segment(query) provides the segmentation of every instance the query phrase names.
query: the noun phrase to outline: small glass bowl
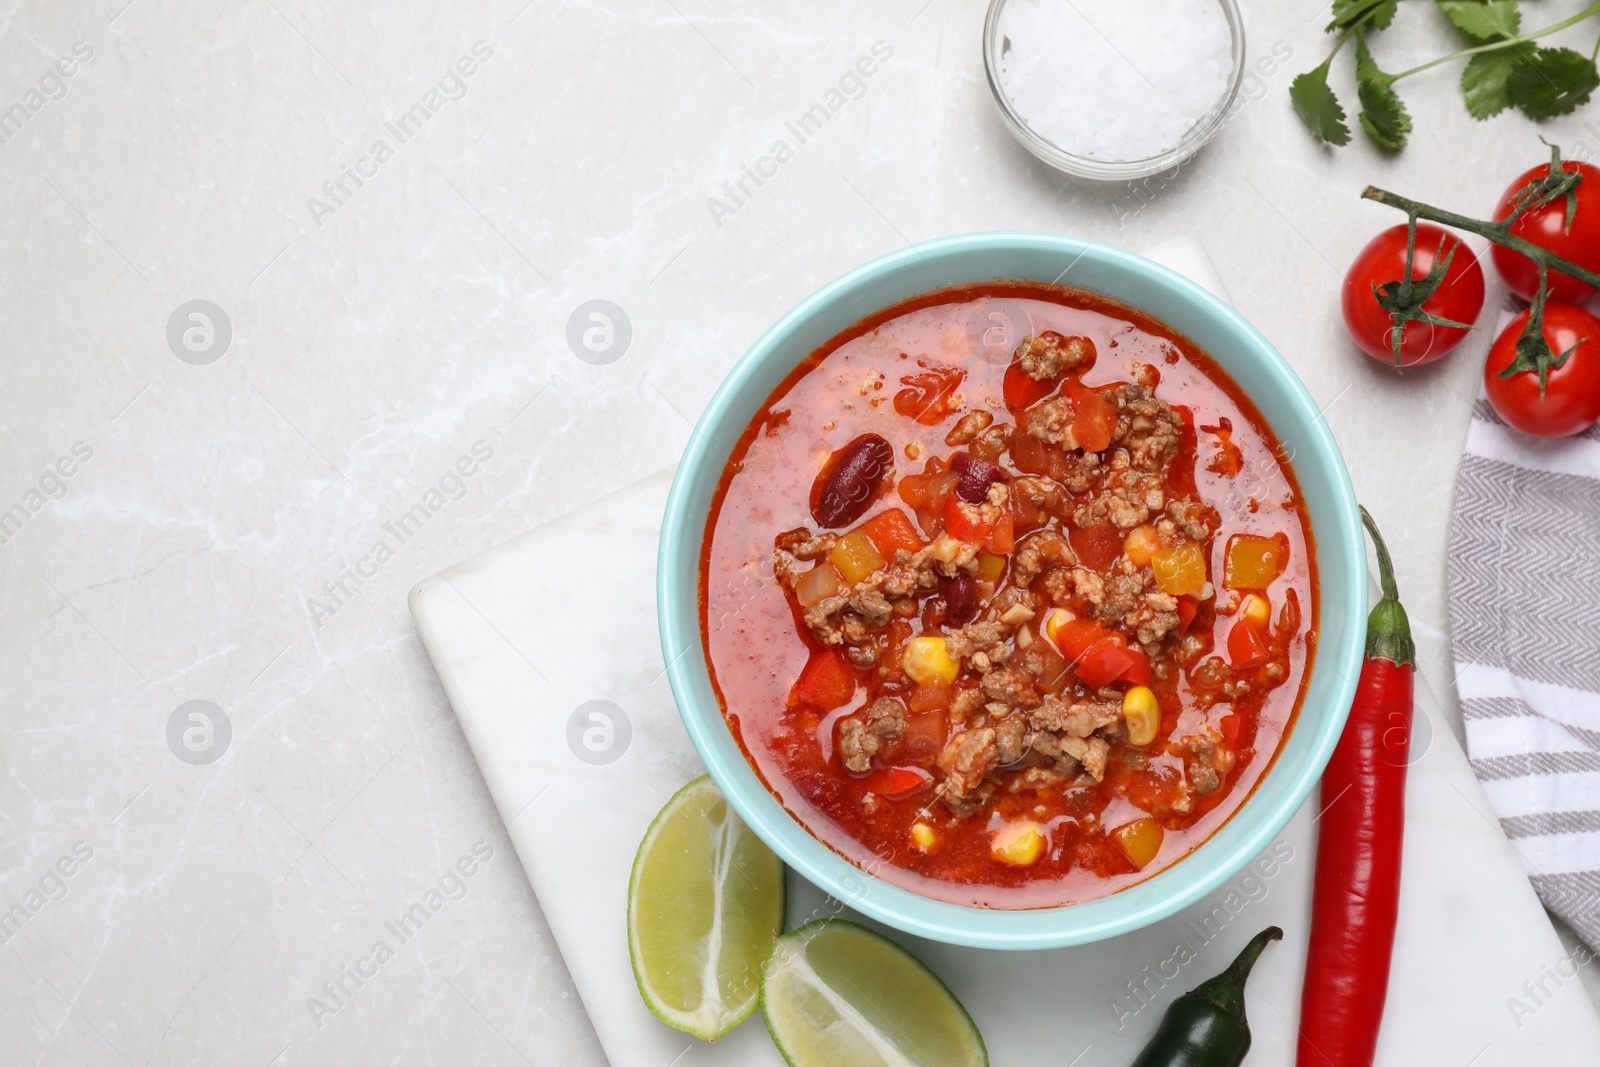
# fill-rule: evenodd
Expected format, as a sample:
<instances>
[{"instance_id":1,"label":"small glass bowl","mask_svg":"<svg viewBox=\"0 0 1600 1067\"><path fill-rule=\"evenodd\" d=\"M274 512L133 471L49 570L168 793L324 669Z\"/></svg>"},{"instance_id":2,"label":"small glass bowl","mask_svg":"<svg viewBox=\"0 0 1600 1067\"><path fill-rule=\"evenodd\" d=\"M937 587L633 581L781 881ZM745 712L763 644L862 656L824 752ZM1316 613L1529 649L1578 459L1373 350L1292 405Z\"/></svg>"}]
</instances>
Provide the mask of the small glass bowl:
<instances>
[{"instance_id":1,"label":"small glass bowl","mask_svg":"<svg viewBox=\"0 0 1600 1067\"><path fill-rule=\"evenodd\" d=\"M1100 180L1133 180L1165 172L1189 159L1217 133L1230 114L1239 91L1245 67L1245 36L1242 17L1236 0L1216 0L1227 19L1231 35L1233 64L1227 88L1210 112L1193 127L1179 144L1164 152L1144 159L1112 162L1073 154L1047 140L1030 128L1016 111L1002 88L1000 80L1000 61L1008 43L999 30L1000 14L1010 0L992 0L988 9L983 32L984 61L988 84L997 106L1010 132L1035 156L1059 170L1081 177Z\"/></svg>"}]
</instances>

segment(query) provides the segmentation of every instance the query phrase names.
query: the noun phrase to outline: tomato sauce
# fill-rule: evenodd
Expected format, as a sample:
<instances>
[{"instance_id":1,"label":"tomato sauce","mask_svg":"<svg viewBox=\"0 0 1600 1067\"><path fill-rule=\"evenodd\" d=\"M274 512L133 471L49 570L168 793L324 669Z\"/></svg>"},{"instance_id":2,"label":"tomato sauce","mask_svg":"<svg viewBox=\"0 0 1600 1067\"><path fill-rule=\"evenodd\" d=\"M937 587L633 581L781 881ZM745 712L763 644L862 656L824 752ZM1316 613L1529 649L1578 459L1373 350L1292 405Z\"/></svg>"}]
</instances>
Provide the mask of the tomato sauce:
<instances>
[{"instance_id":1,"label":"tomato sauce","mask_svg":"<svg viewBox=\"0 0 1600 1067\"><path fill-rule=\"evenodd\" d=\"M817 838L856 865L918 894L965 905L1009 909L1058 906L1114 893L1173 865L1207 839L1237 810L1272 764L1303 697L1315 649L1318 599L1313 539L1289 458L1252 403L1212 360L1187 339L1139 312L1084 291L1026 283L997 283L931 293L885 310L841 333L808 358L776 389L742 436L723 475L706 528L700 577L703 637L713 684L732 732L769 791ZM1036 756L993 773L992 795L975 810L958 811L941 801L942 750L965 727L899 668L908 640L953 633L938 594L894 616L884 660L863 668L827 649L807 626L795 592L774 574L774 545L784 531L817 528L813 507L819 474L841 448L870 432L893 449L894 470L854 528L899 508L924 543L943 533L946 520L914 505L932 459L936 468L962 449L944 440L963 415L982 411L1010 433L1010 447L992 459L1008 477L1049 471L1054 452L1023 431L1022 422L1049 395L1077 397L1079 439L1110 437L1102 396L1142 375L1182 419L1184 432L1163 475L1169 496L1195 498L1215 515L1210 536L1189 546L1211 595L1180 598L1181 629L1147 649L1149 666L1091 690L1087 662L1039 685L1066 700L1118 700L1132 681L1145 682L1160 706L1156 740L1137 746L1121 724L1103 731L1110 749L1099 779L1082 770L1055 781ZM1093 342L1094 361L1067 381L1019 382L1010 353L1024 337L1049 332ZM840 754L841 726L885 696L911 708L904 731L884 741L865 774L846 769ZM1080 561L1121 557L1123 532L1104 543L1105 523L1087 532L1013 502L1016 543L989 544L1014 576L1016 553L1044 525L1068 539ZM833 708L797 698L797 680L809 670L834 672L845 703ZM1024 641L1067 642L1051 621L1075 616L1046 602L1014 637L1019 655ZM1250 588L1231 588L1229 569L1260 567L1262 550L1276 563ZM1037 836L1021 862L1007 848L1020 826ZM1193 763L1197 737L1221 779ZM987 604L1010 577L983 584ZM956 688L980 681L965 662Z\"/></svg>"}]
</instances>

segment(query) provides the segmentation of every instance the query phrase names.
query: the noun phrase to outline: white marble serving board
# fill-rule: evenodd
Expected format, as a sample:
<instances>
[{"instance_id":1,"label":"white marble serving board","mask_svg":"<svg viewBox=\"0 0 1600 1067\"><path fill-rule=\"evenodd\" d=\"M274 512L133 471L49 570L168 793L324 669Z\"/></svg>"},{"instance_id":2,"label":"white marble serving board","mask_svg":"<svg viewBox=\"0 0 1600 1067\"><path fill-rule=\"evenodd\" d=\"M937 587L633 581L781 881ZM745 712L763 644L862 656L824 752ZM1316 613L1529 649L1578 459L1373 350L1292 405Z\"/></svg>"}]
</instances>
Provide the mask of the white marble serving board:
<instances>
[{"instance_id":1,"label":"white marble serving board","mask_svg":"<svg viewBox=\"0 0 1600 1067\"><path fill-rule=\"evenodd\" d=\"M663 472L420 583L410 594L411 612L606 1052L615 1067L781 1064L758 1015L712 1046L659 1024L635 992L623 924L627 881L636 843L667 796L703 770L682 728L666 679L655 623L655 550L671 472ZM1600 1023L1580 988L1548 978L1563 963L1563 950L1425 683L1419 678L1416 760L1411 769L1400 926L1379 1064L1592 1066L1600 1049ZM1256 1065L1292 1064L1313 865L1314 795L1261 858L1209 898L1167 921L1108 942L1032 954L958 949L887 931L936 970L972 1012L996 1065L1027 1063L1119 1067L1131 1060L1172 998L1222 967L1250 935L1272 923L1285 928L1286 940L1266 951L1251 981L1249 999ZM790 923L842 909L810 885L790 875ZM1221 291L1202 253L1189 246L1171 257ZM1523 983L1542 981L1549 996L1530 997ZM612 720L609 743L591 700Z\"/></svg>"}]
</instances>

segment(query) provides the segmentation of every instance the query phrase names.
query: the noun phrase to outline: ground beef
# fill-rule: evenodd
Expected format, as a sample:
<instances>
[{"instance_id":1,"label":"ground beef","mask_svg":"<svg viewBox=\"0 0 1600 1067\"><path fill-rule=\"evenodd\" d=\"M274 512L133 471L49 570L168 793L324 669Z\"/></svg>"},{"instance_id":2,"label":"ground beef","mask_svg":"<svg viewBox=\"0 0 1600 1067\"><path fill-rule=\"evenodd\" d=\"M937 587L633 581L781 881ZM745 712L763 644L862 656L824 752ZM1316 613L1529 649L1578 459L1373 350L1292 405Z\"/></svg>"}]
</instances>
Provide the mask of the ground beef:
<instances>
[{"instance_id":1,"label":"ground beef","mask_svg":"<svg viewBox=\"0 0 1600 1067\"><path fill-rule=\"evenodd\" d=\"M1078 761L1087 772L1098 782L1103 780L1109 749L1109 743L1101 737L1091 737L1087 739L1068 736L1061 740L1061 747L1069 755Z\"/></svg>"},{"instance_id":2,"label":"ground beef","mask_svg":"<svg viewBox=\"0 0 1600 1067\"><path fill-rule=\"evenodd\" d=\"M993 414L981 410L968 413L962 417L945 437L945 444L951 446L960 446L968 444L993 423Z\"/></svg>"},{"instance_id":3,"label":"ground beef","mask_svg":"<svg viewBox=\"0 0 1600 1067\"><path fill-rule=\"evenodd\" d=\"M1008 450L1011 431L1011 424L1000 424L985 429L976 439L970 448L974 453L991 461L995 461Z\"/></svg>"},{"instance_id":4,"label":"ground beef","mask_svg":"<svg viewBox=\"0 0 1600 1067\"><path fill-rule=\"evenodd\" d=\"M839 753L845 767L853 773L865 773L871 769L871 761L886 741L898 740L904 736L906 722L904 708L893 698L880 698L868 708L839 720Z\"/></svg>"},{"instance_id":5,"label":"ground beef","mask_svg":"<svg viewBox=\"0 0 1600 1067\"><path fill-rule=\"evenodd\" d=\"M1145 471L1160 471L1176 456L1184 423L1181 417L1169 403L1153 396L1150 386L1134 383L1124 383L1107 390L1119 417L1113 436L1113 446L1126 450L1133 468Z\"/></svg>"},{"instance_id":6,"label":"ground beef","mask_svg":"<svg viewBox=\"0 0 1600 1067\"><path fill-rule=\"evenodd\" d=\"M1072 776L1052 767L1035 766L1026 768L1011 775L1006 788L1013 793L1044 790L1067 781Z\"/></svg>"},{"instance_id":7,"label":"ground beef","mask_svg":"<svg viewBox=\"0 0 1600 1067\"><path fill-rule=\"evenodd\" d=\"M1043 515L1063 518L1068 500L1062 486L1051 478L1035 475L1021 475L1013 478L1010 484L1013 497Z\"/></svg>"},{"instance_id":8,"label":"ground beef","mask_svg":"<svg viewBox=\"0 0 1600 1067\"><path fill-rule=\"evenodd\" d=\"M998 764L1002 767L1008 766L1021 760L1028 750L1028 744L1030 736L1026 717L1020 714L1015 714L1004 719L995 727Z\"/></svg>"},{"instance_id":9,"label":"ground beef","mask_svg":"<svg viewBox=\"0 0 1600 1067\"><path fill-rule=\"evenodd\" d=\"M798 560L811 561L826 555L836 544L838 539L836 535L828 532L815 533L803 527L787 531L778 535L775 540L776 548L788 553Z\"/></svg>"},{"instance_id":10,"label":"ground beef","mask_svg":"<svg viewBox=\"0 0 1600 1067\"><path fill-rule=\"evenodd\" d=\"M980 653L988 653L1006 644L1009 638L1009 630L997 621L980 621L967 624L949 633L946 639L949 653L953 656L965 659Z\"/></svg>"},{"instance_id":11,"label":"ground beef","mask_svg":"<svg viewBox=\"0 0 1600 1067\"><path fill-rule=\"evenodd\" d=\"M867 668L877 662L878 650L869 644L897 613L897 605L916 613L915 597L934 592L941 587L941 571L948 566L961 573L959 565L976 566L976 551L962 551L958 541L943 539L914 553L900 548L891 564L833 596L823 598L801 613L806 626L820 642L831 647L843 647L854 664ZM836 541L833 534L812 534L803 528L780 534L774 554L774 572L785 586L792 589L810 569L800 567L798 551L809 555Z\"/></svg>"},{"instance_id":12,"label":"ground beef","mask_svg":"<svg viewBox=\"0 0 1600 1067\"><path fill-rule=\"evenodd\" d=\"M1039 597L1026 588L1018 585L1010 585L1000 591L991 601L985 615L993 617L1006 627L1014 628L1032 620L1040 603Z\"/></svg>"},{"instance_id":13,"label":"ground beef","mask_svg":"<svg viewBox=\"0 0 1600 1067\"><path fill-rule=\"evenodd\" d=\"M982 727L958 732L949 739L937 760L939 768L945 775L943 797L946 803L959 813L958 806L970 797L983 781L999 765L999 751L995 727Z\"/></svg>"},{"instance_id":14,"label":"ground beef","mask_svg":"<svg viewBox=\"0 0 1600 1067\"><path fill-rule=\"evenodd\" d=\"M1122 559L1120 567L1107 576L1081 567L1070 571L1071 593L1087 615L1121 628L1146 646L1154 646L1167 636L1179 623L1176 597L1161 591L1156 584L1151 567L1135 567L1130 560Z\"/></svg>"},{"instance_id":15,"label":"ground beef","mask_svg":"<svg viewBox=\"0 0 1600 1067\"><path fill-rule=\"evenodd\" d=\"M1079 447L1072 429L1074 418L1073 408L1069 398L1059 397L1038 405L1027 414L1025 430L1032 436L1070 452Z\"/></svg>"},{"instance_id":16,"label":"ground beef","mask_svg":"<svg viewBox=\"0 0 1600 1067\"><path fill-rule=\"evenodd\" d=\"M1235 763L1235 754L1232 749L1218 744L1211 735L1202 734L1185 737L1179 744L1189 753L1185 760L1188 785L1193 792L1200 795L1208 794L1218 788Z\"/></svg>"},{"instance_id":17,"label":"ground beef","mask_svg":"<svg viewBox=\"0 0 1600 1067\"><path fill-rule=\"evenodd\" d=\"M1180 532L1190 541L1205 542L1220 525L1220 517L1215 510L1199 502L1187 499L1176 499L1168 502L1166 506L1166 515L1172 520L1176 531Z\"/></svg>"},{"instance_id":18,"label":"ground beef","mask_svg":"<svg viewBox=\"0 0 1600 1067\"><path fill-rule=\"evenodd\" d=\"M1070 703L1058 696L1046 695L1041 706L1032 711L1029 716L1031 724L1037 729L1077 738L1087 738L1098 731L1117 724L1122 720L1121 706L1117 703L1085 701Z\"/></svg>"},{"instance_id":19,"label":"ground beef","mask_svg":"<svg viewBox=\"0 0 1600 1067\"><path fill-rule=\"evenodd\" d=\"M1063 748L1060 735L1048 731L1036 730L1031 737L1031 750L1051 762L1053 767L1065 777L1069 779L1075 776L1081 768L1078 760Z\"/></svg>"},{"instance_id":20,"label":"ground beef","mask_svg":"<svg viewBox=\"0 0 1600 1067\"><path fill-rule=\"evenodd\" d=\"M1096 355L1095 347L1090 339L1081 336L1065 337L1053 331L1048 331L1040 335L1025 338L1012 357L1022 372L1037 380L1056 379L1066 372L1093 361Z\"/></svg>"},{"instance_id":21,"label":"ground beef","mask_svg":"<svg viewBox=\"0 0 1600 1067\"><path fill-rule=\"evenodd\" d=\"M949 711L952 722L958 724L963 723L973 716L983 705L987 699L979 688L961 688L953 691L950 702Z\"/></svg>"},{"instance_id":22,"label":"ground beef","mask_svg":"<svg viewBox=\"0 0 1600 1067\"><path fill-rule=\"evenodd\" d=\"M1073 521L1081 529L1098 522L1109 521L1124 532L1148 521L1153 513L1159 514L1167 502L1165 492L1165 477L1163 473L1140 470L1132 467L1125 454L1119 452L1113 456L1110 466L1100 487L1091 498L1074 512Z\"/></svg>"},{"instance_id":23,"label":"ground beef","mask_svg":"<svg viewBox=\"0 0 1600 1067\"><path fill-rule=\"evenodd\" d=\"M1074 581L1073 576L1075 568L1067 567L1054 567L1045 573L1040 585L1045 597L1054 605L1066 605L1071 601L1074 591Z\"/></svg>"},{"instance_id":24,"label":"ground beef","mask_svg":"<svg viewBox=\"0 0 1600 1067\"><path fill-rule=\"evenodd\" d=\"M1035 679L1019 666L1007 666L991 671L983 677L980 687L989 700L1007 705L1030 708L1040 705L1041 699L1035 687Z\"/></svg>"},{"instance_id":25,"label":"ground beef","mask_svg":"<svg viewBox=\"0 0 1600 1067\"><path fill-rule=\"evenodd\" d=\"M1031 534L1022 541L1013 557L1011 567L1011 582L1017 586L1029 586L1051 564L1071 564L1076 562L1076 556L1066 539L1052 529Z\"/></svg>"}]
</instances>

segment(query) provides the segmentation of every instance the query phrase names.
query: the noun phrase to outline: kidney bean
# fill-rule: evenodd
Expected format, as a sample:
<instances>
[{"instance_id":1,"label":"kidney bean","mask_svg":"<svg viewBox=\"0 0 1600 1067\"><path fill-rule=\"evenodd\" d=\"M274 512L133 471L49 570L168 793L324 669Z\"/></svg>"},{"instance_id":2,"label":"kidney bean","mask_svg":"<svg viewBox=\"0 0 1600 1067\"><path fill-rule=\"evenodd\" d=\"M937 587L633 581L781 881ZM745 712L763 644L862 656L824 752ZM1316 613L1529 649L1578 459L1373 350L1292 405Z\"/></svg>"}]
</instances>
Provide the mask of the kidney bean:
<instances>
[{"instance_id":1,"label":"kidney bean","mask_svg":"<svg viewBox=\"0 0 1600 1067\"><path fill-rule=\"evenodd\" d=\"M955 491L961 499L971 504L978 505L984 503L990 485L1005 480L1007 476L998 466L966 453L958 453L951 459L951 470L956 473L958 480Z\"/></svg>"},{"instance_id":2,"label":"kidney bean","mask_svg":"<svg viewBox=\"0 0 1600 1067\"><path fill-rule=\"evenodd\" d=\"M948 580L944 588L945 610L944 619L948 625L959 626L969 622L976 615L978 607L978 593L976 581L972 577L962 576Z\"/></svg>"},{"instance_id":3,"label":"kidney bean","mask_svg":"<svg viewBox=\"0 0 1600 1067\"><path fill-rule=\"evenodd\" d=\"M813 518L823 528L837 528L847 526L859 519L875 498L893 478L893 451L888 442L878 434L862 434L832 454L813 484L810 501Z\"/></svg>"}]
</instances>

